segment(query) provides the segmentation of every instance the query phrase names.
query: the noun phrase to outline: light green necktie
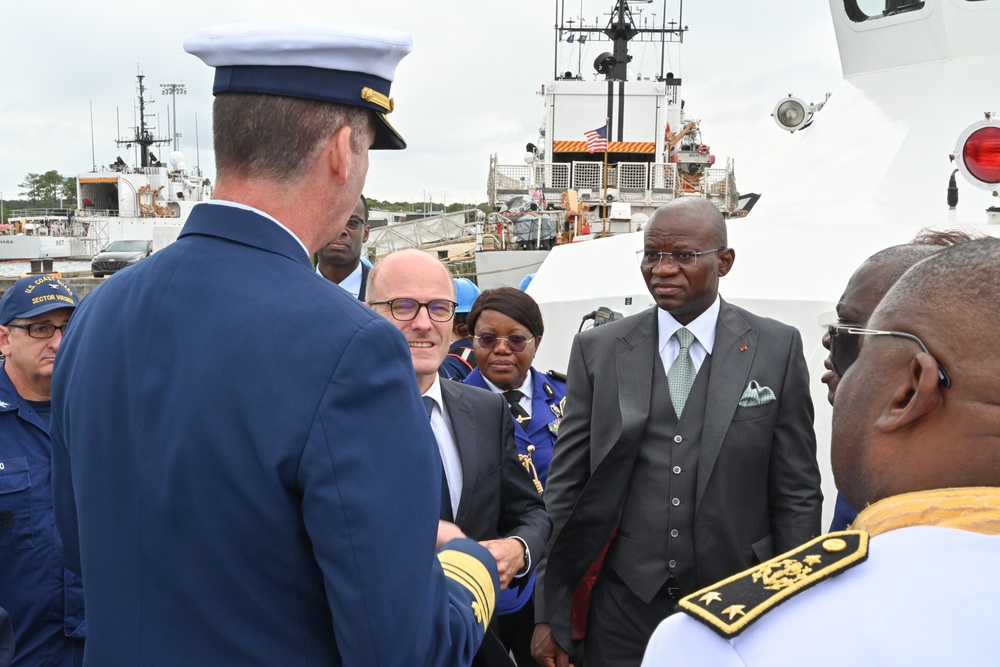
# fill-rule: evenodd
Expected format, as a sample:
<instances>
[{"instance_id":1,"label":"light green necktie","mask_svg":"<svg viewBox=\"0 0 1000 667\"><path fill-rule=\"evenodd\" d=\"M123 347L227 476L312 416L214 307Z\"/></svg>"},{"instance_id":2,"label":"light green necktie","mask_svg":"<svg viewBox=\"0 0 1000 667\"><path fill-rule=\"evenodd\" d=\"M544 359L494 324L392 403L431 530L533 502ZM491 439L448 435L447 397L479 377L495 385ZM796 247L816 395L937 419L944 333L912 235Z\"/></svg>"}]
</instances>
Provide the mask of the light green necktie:
<instances>
[{"instance_id":1,"label":"light green necktie","mask_svg":"<svg viewBox=\"0 0 1000 667\"><path fill-rule=\"evenodd\" d=\"M678 356L670 368L667 377L670 394L677 417L680 418L687 399L696 377L697 372L690 354L690 347L694 340L694 335L685 328L679 328L674 335L678 342L680 347Z\"/></svg>"}]
</instances>

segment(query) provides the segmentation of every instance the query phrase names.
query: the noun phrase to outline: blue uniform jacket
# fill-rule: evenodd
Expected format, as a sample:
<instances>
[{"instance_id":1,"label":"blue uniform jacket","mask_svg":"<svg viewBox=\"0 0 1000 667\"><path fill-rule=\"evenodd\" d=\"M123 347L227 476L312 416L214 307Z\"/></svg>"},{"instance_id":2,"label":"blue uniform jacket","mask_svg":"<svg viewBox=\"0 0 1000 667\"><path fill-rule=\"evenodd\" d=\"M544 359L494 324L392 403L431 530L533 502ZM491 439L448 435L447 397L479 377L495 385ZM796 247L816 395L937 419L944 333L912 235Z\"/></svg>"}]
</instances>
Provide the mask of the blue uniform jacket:
<instances>
[{"instance_id":1,"label":"blue uniform jacket","mask_svg":"<svg viewBox=\"0 0 1000 667\"><path fill-rule=\"evenodd\" d=\"M559 424L561 420L562 401L566 393L565 382L532 368L532 400L531 421L527 431L511 417L514 422L515 441L520 455L528 455L528 445L534 445L535 449L531 457L538 474L538 478L544 487L552 454L552 449L557 437ZM521 609L534 592L534 571L530 581L521 589L511 588L500 592L498 603L498 614L512 613ZM489 390L490 388L478 367L463 381L467 384ZM544 387L551 389L551 395Z\"/></svg>"},{"instance_id":2,"label":"blue uniform jacket","mask_svg":"<svg viewBox=\"0 0 1000 667\"><path fill-rule=\"evenodd\" d=\"M476 359L467 337L454 342L450 345L448 354L443 361L439 369L439 375L446 379L455 380L461 382L476 368Z\"/></svg>"},{"instance_id":3,"label":"blue uniform jacket","mask_svg":"<svg viewBox=\"0 0 1000 667\"><path fill-rule=\"evenodd\" d=\"M12 665L19 667L74 664L74 654L79 658L82 654L85 631L82 588L79 576L64 568L56 552L51 477L51 449L48 426L29 404L20 397L10 380L4 366L0 364L0 607L6 609L12 620L16 652Z\"/></svg>"},{"instance_id":4,"label":"blue uniform jacket","mask_svg":"<svg viewBox=\"0 0 1000 667\"><path fill-rule=\"evenodd\" d=\"M441 472L436 446L419 396L406 343L395 327L337 286L315 274L305 251L291 235L255 211L204 203L194 209L177 242L108 279L85 299L72 319L57 357L53 387L52 438L57 527L66 564L83 573L89 616L85 664L97 666L262 665L457 665L471 662L493 611L497 577L493 557L471 540L454 540L435 555Z\"/></svg>"},{"instance_id":5,"label":"blue uniform jacket","mask_svg":"<svg viewBox=\"0 0 1000 667\"><path fill-rule=\"evenodd\" d=\"M5 609L0 608L0 667L9 667L12 660L14 649L14 644L13 633L9 617Z\"/></svg>"}]
</instances>

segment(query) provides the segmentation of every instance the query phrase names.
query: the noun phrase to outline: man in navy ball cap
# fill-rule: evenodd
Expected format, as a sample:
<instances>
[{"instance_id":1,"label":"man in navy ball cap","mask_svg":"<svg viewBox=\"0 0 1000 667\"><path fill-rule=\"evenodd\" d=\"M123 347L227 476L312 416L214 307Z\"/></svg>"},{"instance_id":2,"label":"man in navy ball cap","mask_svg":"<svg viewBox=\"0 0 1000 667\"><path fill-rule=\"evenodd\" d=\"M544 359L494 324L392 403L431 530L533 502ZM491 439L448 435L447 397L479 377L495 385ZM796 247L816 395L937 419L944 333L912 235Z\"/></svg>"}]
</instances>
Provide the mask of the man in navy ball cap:
<instances>
[{"instance_id":1,"label":"man in navy ball cap","mask_svg":"<svg viewBox=\"0 0 1000 667\"><path fill-rule=\"evenodd\" d=\"M11 639L16 648L14 665L79 665L83 655L85 630L81 578L64 568L57 553L51 478L52 446L50 440L51 391L53 367L67 323L79 303L74 288L60 278L49 275L32 275L16 281L0 298L0 355L6 358L0 364L0 609L0 665L8 665ZM4 608L13 620L13 638L5 633L9 625Z\"/></svg>"},{"instance_id":2,"label":"man in navy ball cap","mask_svg":"<svg viewBox=\"0 0 1000 667\"><path fill-rule=\"evenodd\" d=\"M206 29L189 36L184 47L216 69L213 123L217 179L214 201L196 206L177 241L132 269L109 278L82 305L68 332L54 379L54 448L57 521L66 563L85 578L89 633L85 663L92 665L459 665L471 662L493 613L498 580L494 558L450 523L438 522L441 466L412 371L407 344L396 328L313 270L309 257L342 229L363 190L370 150L406 146L385 116L394 108L389 89L398 63L410 49L410 37L390 31L251 24Z\"/></svg>"}]
</instances>

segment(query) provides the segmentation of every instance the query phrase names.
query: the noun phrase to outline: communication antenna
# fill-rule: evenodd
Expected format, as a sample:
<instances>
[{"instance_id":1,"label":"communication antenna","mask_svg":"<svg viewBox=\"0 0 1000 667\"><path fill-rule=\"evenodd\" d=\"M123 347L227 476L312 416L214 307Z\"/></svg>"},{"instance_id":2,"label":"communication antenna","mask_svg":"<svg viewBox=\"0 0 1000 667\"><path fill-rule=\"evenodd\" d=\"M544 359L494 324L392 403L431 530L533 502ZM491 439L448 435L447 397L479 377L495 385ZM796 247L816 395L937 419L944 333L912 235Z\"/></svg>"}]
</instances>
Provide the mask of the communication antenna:
<instances>
[{"instance_id":1,"label":"communication antenna","mask_svg":"<svg viewBox=\"0 0 1000 667\"><path fill-rule=\"evenodd\" d=\"M93 115L92 100L90 100L90 117L92 152L92 171L96 171L96 158L95 153L94 132Z\"/></svg>"},{"instance_id":2,"label":"communication antenna","mask_svg":"<svg viewBox=\"0 0 1000 667\"><path fill-rule=\"evenodd\" d=\"M195 120L196 142L196 166L198 170L199 176L201 175L200 164L200 148L199 133L197 111L195 111Z\"/></svg>"}]
</instances>

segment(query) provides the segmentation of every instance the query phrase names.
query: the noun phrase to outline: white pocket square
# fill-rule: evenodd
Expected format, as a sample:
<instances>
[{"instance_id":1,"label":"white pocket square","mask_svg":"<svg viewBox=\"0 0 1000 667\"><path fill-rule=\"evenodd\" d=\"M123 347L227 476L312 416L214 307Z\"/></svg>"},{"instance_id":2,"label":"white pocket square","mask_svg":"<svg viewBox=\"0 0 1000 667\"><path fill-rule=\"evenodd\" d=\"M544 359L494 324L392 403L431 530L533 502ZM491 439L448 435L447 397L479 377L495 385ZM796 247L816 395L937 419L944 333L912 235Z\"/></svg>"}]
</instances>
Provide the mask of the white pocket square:
<instances>
[{"instance_id":1,"label":"white pocket square","mask_svg":"<svg viewBox=\"0 0 1000 667\"><path fill-rule=\"evenodd\" d=\"M756 381L751 381L739 401L739 406L744 407L759 406L776 400L774 392L768 387L762 386Z\"/></svg>"}]
</instances>

